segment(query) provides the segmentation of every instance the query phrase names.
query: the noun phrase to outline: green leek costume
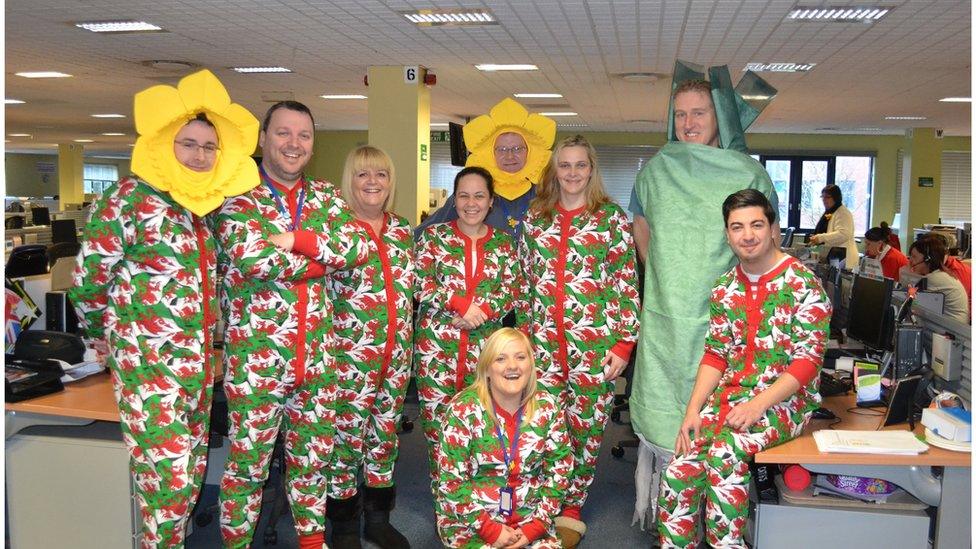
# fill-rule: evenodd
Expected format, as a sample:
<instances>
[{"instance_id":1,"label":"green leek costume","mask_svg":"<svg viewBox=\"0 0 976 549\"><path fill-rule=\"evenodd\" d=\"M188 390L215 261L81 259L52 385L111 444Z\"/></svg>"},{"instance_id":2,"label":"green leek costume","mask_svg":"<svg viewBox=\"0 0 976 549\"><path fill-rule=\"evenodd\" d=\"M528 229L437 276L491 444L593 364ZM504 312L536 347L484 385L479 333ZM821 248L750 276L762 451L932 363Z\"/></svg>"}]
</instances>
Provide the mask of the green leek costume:
<instances>
[{"instance_id":1,"label":"green leek costume","mask_svg":"<svg viewBox=\"0 0 976 549\"><path fill-rule=\"evenodd\" d=\"M721 206L727 195L746 188L756 188L768 196L776 212L778 202L773 185L762 165L747 154L744 132L777 92L752 72L748 72L733 90L727 66L709 68L709 76L722 148L677 141L675 132L673 99L669 107L668 142L642 169L637 178L636 193L651 229L636 364L630 409L634 430L655 446L671 449L683 417L704 349L704 338L709 323L708 304L710 292L717 278L733 266L735 258L726 241ZM671 90L686 80L705 78L702 69L677 61Z\"/></svg>"}]
</instances>

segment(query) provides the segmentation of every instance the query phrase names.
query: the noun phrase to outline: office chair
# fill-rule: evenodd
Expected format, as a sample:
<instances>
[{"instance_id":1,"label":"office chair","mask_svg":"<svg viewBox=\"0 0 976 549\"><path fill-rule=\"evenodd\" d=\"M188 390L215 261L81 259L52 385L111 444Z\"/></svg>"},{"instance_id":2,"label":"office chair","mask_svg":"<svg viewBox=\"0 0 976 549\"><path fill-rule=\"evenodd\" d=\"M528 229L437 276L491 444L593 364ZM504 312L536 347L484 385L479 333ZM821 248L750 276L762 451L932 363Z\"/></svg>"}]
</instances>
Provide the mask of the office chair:
<instances>
[{"instance_id":1,"label":"office chair","mask_svg":"<svg viewBox=\"0 0 976 549\"><path fill-rule=\"evenodd\" d=\"M52 244L67 243L78 243L78 237L75 219L58 219L51 222Z\"/></svg>"},{"instance_id":2,"label":"office chair","mask_svg":"<svg viewBox=\"0 0 976 549\"><path fill-rule=\"evenodd\" d=\"M25 220L24 216L13 216L5 218L5 229L24 229Z\"/></svg>"},{"instance_id":3,"label":"office chair","mask_svg":"<svg viewBox=\"0 0 976 549\"><path fill-rule=\"evenodd\" d=\"M58 259L69 257L76 257L80 251L81 245L78 241L72 242L62 242L53 244L47 248L48 263L50 268L54 266Z\"/></svg>"},{"instance_id":4,"label":"office chair","mask_svg":"<svg viewBox=\"0 0 976 549\"><path fill-rule=\"evenodd\" d=\"M46 247L42 245L32 244L15 247L12 251L9 258L6 263L5 276L9 278L16 278L48 273L48 259Z\"/></svg>"}]
</instances>

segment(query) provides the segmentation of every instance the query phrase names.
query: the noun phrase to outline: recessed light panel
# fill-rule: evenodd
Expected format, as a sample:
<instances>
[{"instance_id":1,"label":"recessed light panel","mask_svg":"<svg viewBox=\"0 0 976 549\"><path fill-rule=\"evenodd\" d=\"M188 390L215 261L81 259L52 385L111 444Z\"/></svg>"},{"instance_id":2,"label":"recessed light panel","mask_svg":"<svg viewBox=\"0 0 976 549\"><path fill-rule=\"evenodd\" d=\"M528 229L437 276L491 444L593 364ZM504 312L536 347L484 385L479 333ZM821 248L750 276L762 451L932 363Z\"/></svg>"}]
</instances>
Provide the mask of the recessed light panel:
<instances>
[{"instance_id":1,"label":"recessed light panel","mask_svg":"<svg viewBox=\"0 0 976 549\"><path fill-rule=\"evenodd\" d=\"M544 116L553 117L577 116L578 114L577 112L565 111L558 111L556 112L544 112L538 113Z\"/></svg>"},{"instance_id":2,"label":"recessed light panel","mask_svg":"<svg viewBox=\"0 0 976 549\"><path fill-rule=\"evenodd\" d=\"M884 120L926 120L928 117L920 116L886 116Z\"/></svg>"},{"instance_id":3,"label":"recessed light panel","mask_svg":"<svg viewBox=\"0 0 976 549\"><path fill-rule=\"evenodd\" d=\"M514 97L518 98L529 99L554 98L561 98L564 96L562 94L554 93L514 93Z\"/></svg>"},{"instance_id":4,"label":"recessed light panel","mask_svg":"<svg viewBox=\"0 0 976 549\"><path fill-rule=\"evenodd\" d=\"M120 21L105 21L83 22L76 23L75 26L92 32L101 33L128 33L151 32L166 32L160 27L147 22L141 21L122 20Z\"/></svg>"},{"instance_id":5,"label":"recessed light panel","mask_svg":"<svg viewBox=\"0 0 976 549\"><path fill-rule=\"evenodd\" d=\"M100 134L103 136L122 136L126 135L124 133L116 132L107 132Z\"/></svg>"},{"instance_id":6,"label":"recessed light panel","mask_svg":"<svg viewBox=\"0 0 976 549\"><path fill-rule=\"evenodd\" d=\"M106 119L113 118L125 118L125 115L116 113L106 113L102 114L92 114L91 116L95 118L102 118Z\"/></svg>"},{"instance_id":7,"label":"recessed light panel","mask_svg":"<svg viewBox=\"0 0 976 549\"><path fill-rule=\"evenodd\" d=\"M92 143L95 141L91 139L75 139L72 141L79 143Z\"/></svg>"},{"instance_id":8,"label":"recessed light panel","mask_svg":"<svg viewBox=\"0 0 976 549\"><path fill-rule=\"evenodd\" d=\"M423 9L398 12L411 22L421 27L444 26L461 26L494 25L499 23L490 10L486 9Z\"/></svg>"},{"instance_id":9,"label":"recessed light panel","mask_svg":"<svg viewBox=\"0 0 976 549\"><path fill-rule=\"evenodd\" d=\"M7 135L10 137L29 137L32 135L25 133L11 133Z\"/></svg>"},{"instance_id":10,"label":"recessed light panel","mask_svg":"<svg viewBox=\"0 0 976 549\"><path fill-rule=\"evenodd\" d=\"M474 66L479 70L487 72L502 71L531 71L538 70L538 66L531 64L490 64L478 64Z\"/></svg>"},{"instance_id":11,"label":"recessed light panel","mask_svg":"<svg viewBox=\"0 0 976 549\"><path fill-rule=\"evenodd\" d=\"M335 100L345 100L354 99L358 100L367 99L367 96L359 94L327 94L319 96L324 99Z\"/></svg>"},{"instance_id":12,"label":"recessed light panel","mask_svg":"<svg viewBox=\"0 0 976 549\"><path fill-rule=\"evenodd\" d=\"M786 20L793 21L816 22L857 22L872 23L881 19L891 11L890 7L877 6L873 7L868 6L816 7L798 7L789 12Z\"/></svg>"},{"instance_id":13,"label":"recessed light panel","mask_svg":"<svg viewBox=\"0 0 976 549\"><path fill-rule=\"evenodd\" d=\"M291 73L292 70L284 67L276 66L252 66L250 67L231 67L234 71L247 74L254 73Z\"/></svg>"},{"instance_id":14,"label":"recessed light panel","mask_svg":"<svg viewBox=\"0 0 976 549\"><path fill-rule=\"evenodd\" d=\"M10 104L23 104L26 102L25 101L17 99L5 98L5 99L4 103L9 105Z\"/></svg>"},{"instance_id":15,"label":"recessed light panel","mask_svg":"<svg viewBox=\"0 0 976 549\"><path fill-rule=\"evenodd\" d=\"M939 100L941 102L972 102L972 97L946 97Z\"/></svg>"},{"instance_id":16,"label":"recessed light panel","mask_svg":"<svg viewBox=\"0 0 976 549\"><path fill-rule=\"evenodd\" d=\"M809 72L817 63L799 63L779 62L767 63L757 62L747 63L742 72L748 71L759 72Z\"/></svg>"},{"instance_id":17,"label":"recessed light panel","mask_svg":"<svg viewBox=\"0 0 976 549\"><path fill-rule=\"evenodd\" d=\"M18 76L29 78L60 78L71 77L72 75L65 73L54 71L31 71L27 72L22 72L14 73Z\"/></svg>"}]
</instances>

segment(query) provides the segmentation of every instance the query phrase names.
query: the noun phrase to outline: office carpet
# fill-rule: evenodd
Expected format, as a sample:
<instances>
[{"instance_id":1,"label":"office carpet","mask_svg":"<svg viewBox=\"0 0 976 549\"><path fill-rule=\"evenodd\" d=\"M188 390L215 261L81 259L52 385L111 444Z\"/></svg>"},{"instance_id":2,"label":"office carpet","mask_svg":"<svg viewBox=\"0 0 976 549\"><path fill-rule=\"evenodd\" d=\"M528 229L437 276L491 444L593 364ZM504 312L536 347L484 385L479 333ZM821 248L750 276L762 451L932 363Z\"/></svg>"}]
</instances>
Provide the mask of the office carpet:
<instances>
[{"instance_id":1,"label":"office carpet","mask_svg":"<svg viewBox=\"0 0 976 549\"><path fill-rule=\"evenodd\" d=\"M583 518L589 529L580 549L625 548L650 548L655 540L650 531L641 531L638 526L631 526L635 496L634 475L637 454L635 449L627 449L623 459L612 458L610 449L618 441L632 436L628 425L617 425L610 422L599 458L596 477L583 512ZM395 475L398 488L397 506L392 515L392 522L410 541L413 549L433 549L442 547L434 529L433 500L430 491L425 441L417 420L414 430L400 435L400 453ZM253 547L293 548L297 543L290 515L287 511L277 523L277 545L269 545L264 542L263 535L270 511L270 504L266 501ZM220 547L219 531L216 517L204 527L195 526L186 541L186 549L210 549ZM216 485L207 484L195 513L214 508L217 496ZM404 411L412 418L417 418L418 404L407 402ZM371 549L376 547L364 541L364 548Z\"/></svg>"}]
</instances>

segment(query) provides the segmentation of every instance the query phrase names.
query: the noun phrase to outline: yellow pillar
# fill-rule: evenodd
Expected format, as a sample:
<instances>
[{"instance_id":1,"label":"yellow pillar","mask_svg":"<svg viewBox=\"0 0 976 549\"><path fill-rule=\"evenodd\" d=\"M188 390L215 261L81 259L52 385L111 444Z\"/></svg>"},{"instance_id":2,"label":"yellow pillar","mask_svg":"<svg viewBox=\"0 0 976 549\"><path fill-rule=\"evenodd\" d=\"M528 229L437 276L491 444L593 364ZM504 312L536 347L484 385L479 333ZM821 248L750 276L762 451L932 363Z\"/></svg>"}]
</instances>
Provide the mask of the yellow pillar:
<instances>
[{"instance_id":1,"label":"yellow pillar","mask_svg":"<svg viewBox=\"0 0 976 549\"><path fill-rule=\"evenodd\" d=\"M396 175L396 188L393 206L395 212L405 217L414 225L418 223L422 212L428 209L430 170L430 92L423 82L426 72L423 67L385 66L370 66L368 70L368 137L370 145L381 148L389 154L394 164Z\"/></svg>"},{"instance_id":2,"label":"yellow pillar","mask_svg":"<svg viewBox=\"0 0 976 549\"><path fill-rule=\"evenodd\" d=\"M83 155L83 146L75 143L66 144L62 143L58 145L59 205L62 211L66 203L80 204L84 202L83 172L84 168Z\"/></svg>"},{"instance_id":3,"label":"yellow pillar","mask_svg":"<svg viewBox=\"0 0 976 549\"><path fill-rule=\"evenodd\" d=\"M901 223L899 233L903 248L907 250L914 238L913 229L920 228L927 223L939 223L942 141L936 138L934 128L916 128L906 133L902 188Z\"/></svg>"}]
</instances>

